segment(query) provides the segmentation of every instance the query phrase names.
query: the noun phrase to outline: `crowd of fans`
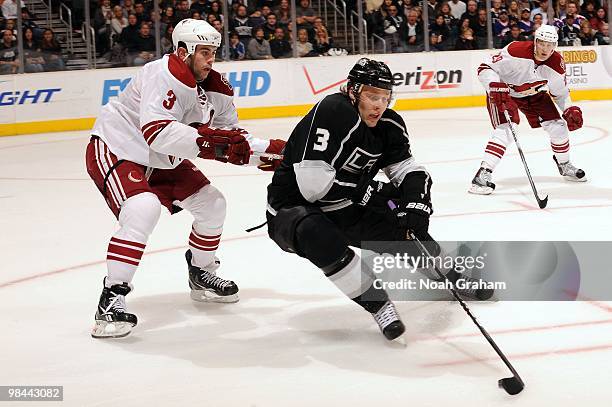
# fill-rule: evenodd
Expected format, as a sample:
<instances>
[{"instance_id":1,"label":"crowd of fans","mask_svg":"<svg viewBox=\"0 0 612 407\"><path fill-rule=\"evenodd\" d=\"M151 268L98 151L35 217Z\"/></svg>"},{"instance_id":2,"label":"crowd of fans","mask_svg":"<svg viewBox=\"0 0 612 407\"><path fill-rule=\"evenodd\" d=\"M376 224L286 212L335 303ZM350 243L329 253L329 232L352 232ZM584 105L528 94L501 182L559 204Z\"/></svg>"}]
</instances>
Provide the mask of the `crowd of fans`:
<instances>
[{"instance_id":1,"label":"crowd of fans","mask_svg":"<svg viewBox=\"0 0 612 407\"><path fill-rule=\"evenodd\" d=\"M444 0L364 0L364 12L369 34L375 34L384 39L387 52L418 52L424 50L426 40L433 51L476 49L488 48L488 27L485 1L491 1L491 15L494 47L500 48L513 41L532 40L534 31L542 24L553 24L559 31L559 46L605 45L610 43L606 0ZM98 56L105 56L117 65L139 66L155 58L156 52L155 31L159 28L162 55L172 51L172 31L178 22L186 18L204 19L223 34L224 17L221 0L92 0L91 24L95 31L96 49ZM291 4L289 0L228 0L229 47L222 46L217 58L234 60L286 58L294 55L291 16ZM24 72L40 72L66 69L61 47L52 30L38 27L31 12L25 7L21 10L23 25ZM334 42L322 18L311 5L311 0L297 0L296 17L296 52L299 57L322 56L336 53ZM18 10L15 0L0 0L0 28L2 35L0 46L0 73L13 73L19 70L16 23ZM348 10L355 10L355 0L344 0ZM155 13L153 1L159 1L159 14ZM76 7L78 0L65 0ZM424 21L424 10L427 6L427 21ZM428 28L428 38L425 38L425 23Z\"/></svg>"},{"instance_id":2,"label":"crowd of fans","mask_svg":"<svg viewBox=\"0 0 612 407\"><path fill-rule=\"evenodd\" d=\"M26 7L22 7L21 11L23 39L24 71L28 73L56 71L65 69L65 62L62 55L62 49L52 30L39 27L34 21L34 16ZM0 42L0 74L10 74L19 72L20 64L18 50L17 7L16 0L0 0L0 31L2 35Z\"/></svg>"},{"instance_id":3,"label":"crowd of fans","mask_svg":"<svg viewBox=\"0 0 612 407\"><path fill-rule=\"evenodd\" d=\"M100 0L93 14L93 26L95 30L97 52L102 55L108 54L111 61L123 62L127 65L142 65L155 57L155 30L159 24L161 52L164 54L172 51L172 32L176 24L184 18L204 19L223 34L223 17L221 0L160 0L159 5L160 15L155 14L153 0ZM259 0L255 1L233 0L229 5L228 32L229 44L226 50L223 44L217 56L220 60L226 57L225 52L229 52L229 60L286 58L293 56L291 25L291 6L289 0ZM312 7L309 0L299 0L296 12L297 40L297 52L299 57L327 55L334 43L322 19Z\"/></svg>"},{"instance_id":4,"label":"crowd of fans","mask_svg":"<svg viewBox=\"0 0 612 407\"><path fill-rule=\"evenodd\" d=\"M426 39L432 51L479 49L488 48L488 29L486 5L483 1L441 0L366 0L366 19L373 32L384 39L390 52L416 52L424 50ZM597 0L554 0L554 7L551 0L491 0L491 16L494 48L501 48L513 41L521 41L532 40L534 31L542 24L552 24L559 30L559 46L610 45L607 5ZM424 21L423 2L427 3L427 21ZM429 38L425 39L423 24L428 26Z\"/></svg>"}]
</instances>

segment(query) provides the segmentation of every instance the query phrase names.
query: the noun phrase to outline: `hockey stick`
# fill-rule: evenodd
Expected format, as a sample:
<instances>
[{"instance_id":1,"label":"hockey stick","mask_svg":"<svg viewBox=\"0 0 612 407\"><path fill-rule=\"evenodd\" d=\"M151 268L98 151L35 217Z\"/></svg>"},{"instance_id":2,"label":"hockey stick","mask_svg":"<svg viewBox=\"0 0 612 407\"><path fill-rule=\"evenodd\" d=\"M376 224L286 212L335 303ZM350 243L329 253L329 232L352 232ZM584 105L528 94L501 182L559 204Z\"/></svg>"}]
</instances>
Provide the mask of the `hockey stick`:
<instances>
[{"instance_id":1,"label":"hockey stick","mask_svg":"<svg viewBox=\"0 0 612 407\"><path fill-rule=\"evenodd\" d=\"M511 120L507 110L504 110L503 112L507 122L509 125L510 131L513 137L515 142L521 158L529 181L533 192L535 197L540 209L546 208L548 200L548 194L544 199L540 199L535 185L529 170L524 154L520 145Z\"/></svg>"},{"instance_id":2,"label":"hockey stick","mask_svg":"<svg viewBox=\"0 0 612 407\"><path fill-rule=\"evenodd\" d=\"M518 373L498 346L487 331L481 326L454 288L452 288L452 284L447 284L449 290L455 299L459 302L461 306L495 351L509 369L513 375L513 377L503 378L498 381L498 386L504 389L509 395L515 395L521 392L524 388L524 383ZM415 243L422 254L432 257L429 252L422 243L414 235L411 231L407 231L407 238ZM447 282L451 281L439 270L434 261L433 268L438 276ZM389 208L393 210L397 207L393 201L388 201Z\"/></svg>"}]
</instances>

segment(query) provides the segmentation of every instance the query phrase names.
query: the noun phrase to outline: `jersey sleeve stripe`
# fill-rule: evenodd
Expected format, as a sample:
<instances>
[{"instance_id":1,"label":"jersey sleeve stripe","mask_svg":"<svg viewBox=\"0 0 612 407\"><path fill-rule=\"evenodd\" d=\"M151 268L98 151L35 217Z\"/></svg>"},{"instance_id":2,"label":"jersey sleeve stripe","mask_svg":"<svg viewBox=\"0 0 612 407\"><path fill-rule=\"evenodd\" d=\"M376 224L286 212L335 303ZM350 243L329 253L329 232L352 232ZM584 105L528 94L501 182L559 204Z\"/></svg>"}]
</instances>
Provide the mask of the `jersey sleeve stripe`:
<instances>
[{"instance_id":1,"label":"jersey sleeve stripe","mask_svg":"<svg viewBox=\"0 0 612 407\"><path fill-rule=\"evenodd\" d=\"M153 121L146 124L142 127L143 136L149 147L153 142L159 133L169 124L175 120L156 120L158 121Z\"/></svg>"}]
</instances>

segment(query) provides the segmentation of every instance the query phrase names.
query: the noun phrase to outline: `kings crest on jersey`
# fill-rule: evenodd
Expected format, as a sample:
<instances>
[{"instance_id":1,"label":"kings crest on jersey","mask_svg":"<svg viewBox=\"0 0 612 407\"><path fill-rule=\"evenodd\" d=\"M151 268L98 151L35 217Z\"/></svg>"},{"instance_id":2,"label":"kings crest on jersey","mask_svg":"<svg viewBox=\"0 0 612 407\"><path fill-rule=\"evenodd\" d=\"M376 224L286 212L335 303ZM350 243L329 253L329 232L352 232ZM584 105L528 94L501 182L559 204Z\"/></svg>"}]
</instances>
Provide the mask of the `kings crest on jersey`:
<instances>
[{"instance_id":1,"label":"kings crest on jersey","mask_svg":"<svg viewBox=\"0 0 612 407\"><path fill-rule=\"evenodd\" d=\"M268 208L273 214L279 207L313 203L326 212L338 210L352 205L351 197L357 185L365 175L371 179L382 169L396 186L402 182L406 174L413 171L424 171L423 167L416 164L410 150L409 140L404 121L397 113L387 108L375 128L370 128L361 120L358 111L341 92L326 97L301 120L292 133L285 147L285 158L280 168L276 170L272 182L268 188L269 204Z\"/></svg>"},{"instance_id":2,"label":"kings crest on jersey","mask_svg":"<svg viewBox=\"0 0 612 407\"><path fill-rule=\"evenodd\" d=\"M198 135L197 130L186 125L193 123L207 123L218 128L238 126L238 117L232 100L233 92L219 72L211 71L204 82L197 83L188 66L175 55L170 53L159 60L146 64L118 97L104 106L94 126L92 134L100 137L119 159L123 159L138 163L151 168L175 168L184 159L195 159L200 151L196 141Z\"/></svg>"}]
</instances>

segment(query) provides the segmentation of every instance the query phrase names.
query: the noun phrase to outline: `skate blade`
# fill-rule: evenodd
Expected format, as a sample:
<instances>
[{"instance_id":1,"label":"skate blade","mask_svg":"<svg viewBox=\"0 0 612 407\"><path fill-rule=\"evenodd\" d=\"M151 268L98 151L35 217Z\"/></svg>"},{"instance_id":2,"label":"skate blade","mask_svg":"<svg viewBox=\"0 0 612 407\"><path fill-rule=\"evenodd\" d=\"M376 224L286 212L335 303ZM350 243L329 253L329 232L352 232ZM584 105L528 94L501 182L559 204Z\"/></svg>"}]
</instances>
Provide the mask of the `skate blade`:
<instances>
[{"instance_id":1,"label":"skate blade","mask_svg":"<svg viewBox=\"0 0 612 407\"><path fill-rule=\"evenodd\" d=\"M490 187L485 187L474 185L473 185L468 189L468 193L480 195L489 195L493 193L493 189Z\"/></svg>"},{"instance_id":2,"label":"skate blade","mask_svg":"<svg viewBox=\"0 0 612 407\"><path fill-rule=\"evenodd\" d=\"M199 302L227 303L235 303L239 301L238 293L226 296L220 296L212 291L206 290L191 290L190 296L192 300Z\"/></svg>"},{"instance_id":3,"label":"skate blade","mask_svg":"<svg viewBox=\"0 0 612 407\"><path fill-rule=\"evenodd\" d=\"M582 178L578 178L569 176L563 176L564 180L571 182L585 182L588 180L586 176Z\"/></svg>"},{"instance_id":4,"label":"skate blade","mask_svg":"<svg viewBox=\"0 0 612 407\"><path fill-rule=\"evenodd\" d=\"M119 338L127 336L131 331L134 326L133 324L126 322L116 322L100 321L96 321L91 333L92 338Z\"/></svg>"}]
</instances>

